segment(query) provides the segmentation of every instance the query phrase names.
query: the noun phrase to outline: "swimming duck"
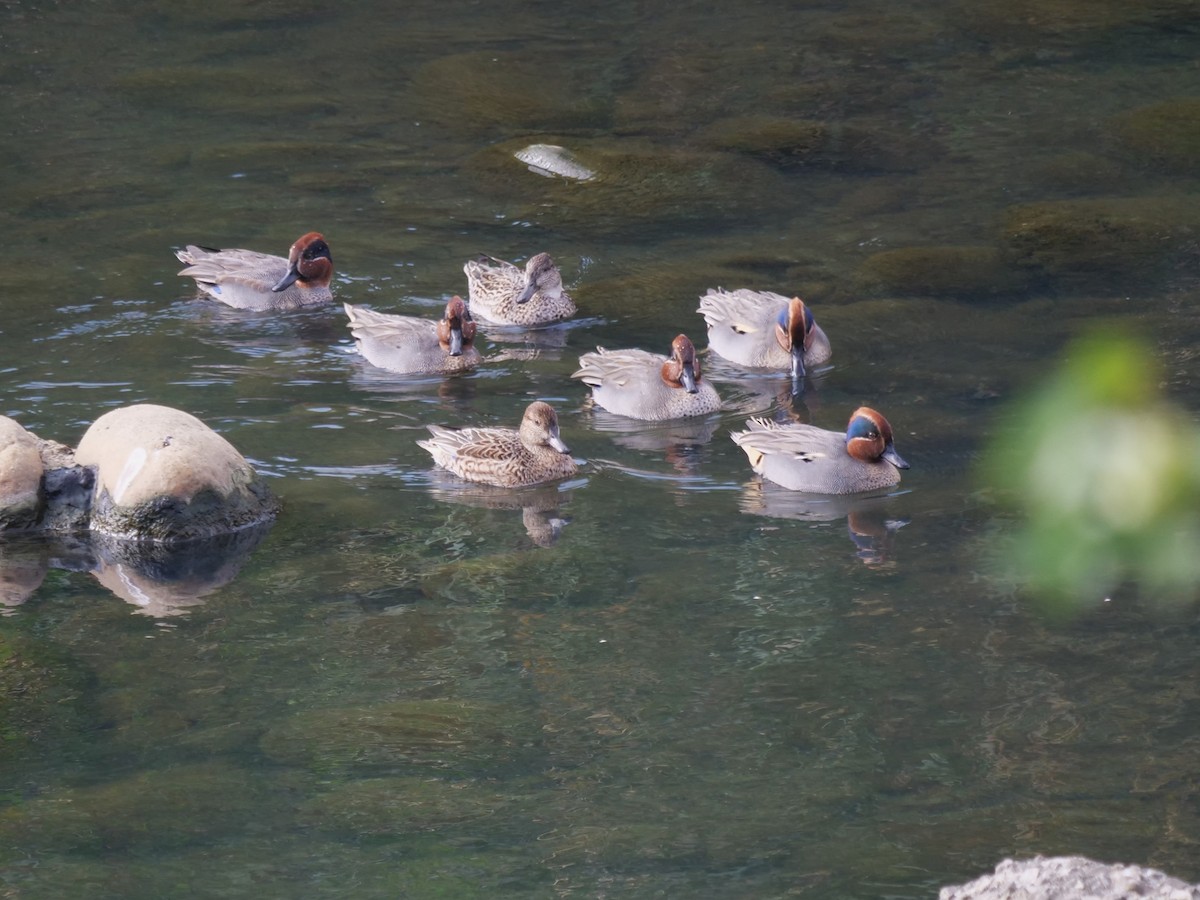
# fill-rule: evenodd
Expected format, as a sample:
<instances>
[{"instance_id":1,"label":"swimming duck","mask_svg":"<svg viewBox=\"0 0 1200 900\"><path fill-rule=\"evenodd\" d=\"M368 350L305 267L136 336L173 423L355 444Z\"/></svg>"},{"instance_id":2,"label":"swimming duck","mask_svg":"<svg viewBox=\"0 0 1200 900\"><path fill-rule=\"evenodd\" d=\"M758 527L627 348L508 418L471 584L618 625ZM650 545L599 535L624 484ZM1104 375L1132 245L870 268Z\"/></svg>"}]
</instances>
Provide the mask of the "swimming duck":
<instances>
[{"instance_id":1,"label":"swimming duck","mask_svg":"<svg viewBox=\"0 0 1200 900\"><path fill-rule=\"evenodd\" d=\"M486 256L467 262L463 267L468 279L470 309L475 317L497 324L535 326L553 323L576 314L576 307L571 298L563 289L561 274L550 256L544 252L531 256L523 271L512 263Z\"/></svg>"},{"instance_id":2,"label":"swimming duck","mask_svg":"<svg viewBox=\"0 0 1200 900\"><path fill-rule=\"evenodd\" d=\"M333 299L329 287L333 272L330 249L322 235L311 231L299 238L291 247L287 258L241 249L220 250L191 245L175 252L177 258L187 266L178 275L194 278L200 290L214 299L236 308L259 310L280 310L327 303Z\"/></svg>"},{"instance_id":3,"label":"swimming duck","mask_svg":"<svg viewBox=\"0 0 1200 900\"><path fill-rule=\"evenodd\" d=\"M553 408L543 401L535 401L528 406L518 429L495 427L451 429L435 425L428 426L432 436L416 443L432 455L438 465L469 481L508 487L525 486L568 477L577 471L577 467L560 435L557 416Z\"/></svg>"},{"instance_id":4,"label":"swimming duck","mask_svg":"<svg viewBox=\"0 0 1200 900\"><path fill-rule=\"evenodd\" d=\"M467 370L479 364L481 356L473 344L477 326L468 313L466 302L460 296L453 296L447 303L443 318L437 322L416 317L384 314L364 307L344 304L351 330L361 354L373 365L398 373L438 373L449 374Z\"/></svg>"},{"instance_id":5,"label":"swimming duck","mask_svg":"<svg viewBox=\"0 0 1200 900\"><path fill-rule=\"evenodd\" d=\"M754 471L770 481L792 490L826 494L847 494L888 488L900 483L899 469L910 468L895 450L891 426L881 413L862 406L852 414L845 434L825 430L806 424L780 424L770 420L755 418L747 420L748 431L731 433L732 439L746 452Z\"/></svg>"},{"instance_id":6,"label":"swimming duck","mask_svg":"<svg viewBox=\"0 0 1200 900\"><path fill-rule=\"evenodd\" d=\"M832 356L830 343L805 303L798 297L788 298L779 294L742 289L731 291L710 289L700 300L698 311L702 314L708 327L709 347L721 357L744 366L788 370L792 377L795 392L799 392L800 383L808 369L826 362Z\"/></svg>"},{"instance_id":7,"label":"swimming duck","mask_svg":"<svg viewBox=\"0 0 1200 900\"><path fill-rule=\"evenodd\" d=\"M704 415L720 410L721 402L712 384L703 379L693 343L682 333L672 340L671 354L667 359L644 350L632 349L611 351L598 347L596 353L586 353L580 357L580 369L571 375L591 386L594 402L611 413L647 420L663 420Z\"/></svg>"}]
</instances>

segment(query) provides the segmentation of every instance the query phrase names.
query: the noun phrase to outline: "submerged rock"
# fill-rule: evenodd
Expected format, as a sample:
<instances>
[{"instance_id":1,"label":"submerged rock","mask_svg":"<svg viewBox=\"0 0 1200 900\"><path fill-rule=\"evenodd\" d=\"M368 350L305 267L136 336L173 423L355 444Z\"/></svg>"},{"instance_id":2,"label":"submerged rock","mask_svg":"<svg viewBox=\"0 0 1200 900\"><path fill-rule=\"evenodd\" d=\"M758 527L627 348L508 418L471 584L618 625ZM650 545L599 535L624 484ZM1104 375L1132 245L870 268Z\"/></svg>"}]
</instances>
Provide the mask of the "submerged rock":
<instances>
[{"instance_id":1,"label":"submerged rock","mask_svg":"<svg viewBox=\"0 0 1200 900\"><path fill-rule=\"evenodd\" d=\"M966 298L1010 293L1022 289L1027 283L1027 276L1019 269L1006 265L999 248L988 246L929 246L900 248L875 253L863 263L859 278L868 286L877 286L891 292L920 295L947 296Z\"/></svg>"},{"instance_id":2,"label":"submerged rock","mask_svg":"<svg viewBox=\"0 0 1200 900\"><path fill-rule=\"evenodd\" d=\"M536 732L532 726L513 716L513 709L452 700L410 700L365 707L345 707L304 711L267 730L259 743L265 755L277 763L307 767L320 772L340 772L360 775L425 770L472 776L509 766L527 754Z\"/></svg>"},{"instance_id":3,"label":"submerged rock","mask_svg":"<svg viewBox=\"0 0 1200 900\"><path fill-rule=\"evenodd\" d=\"M593 92L591 84L580 76L571 74L577 67L555 64L562 61L547 53L497 52L488 50L442 56L422 66L410 82L413 95L423 118L463 134L477 134L491 130L544 130L592 127L608 118L608 100Z\"/></svg>"},{"instance_id":4,"label":"submerged rock","mask_svg":"<svg viewBox=\"0 0 1200 900\"><path fill-rule=\"evenodd\" d=\"M0 838L10 845L29 848L30 852L156 850L187 847L198 841L212 841L229 834L242 834L248 825L260 820L267 794L260 781L241 770L216 763L203 763L148 771L102 784L75 788L62 788L0 810Z\"/></svg>"},{"instance_id":5,"label":"submerged rock","mask_svg":"<svg viewBox=\"0 0 1200 900\"><path fill-rule=\"evenodd\" d=\"M1128 155L1139 163L1156 166L1172 172L1187 174L1200 172L1200 97L1189 97L1155 104L1130 111L1115 118L1113 122L1114 135Z\"/></svg>"},{"instance_id":6,"label":"submerged rock","mask_svg":"<svg viewBox=\"0 0 1200 900\"><path fill-rule=\"evenodd\" d=\"M744 153L783 167L812 166L852 172L890 171L916 169L937 149L926 142L919 144L904 136L886 133L861 125L767 116L739 116L720 120L706 130L705 139L715 149Z\"/></svg>"},{"instance_id":7,"label":"submerged rock","mask_svg":"<svg viewBox=\"0 0 1200 900\"><path fill-rule=\"evenodd\" d=\"M1194 229L1200 222L1200 216L1185 204L1168 197L1150 196L1139 198L1054 201L1013 206L1005 212L1000 234L1007 261L1036 275L1097 289L1155 280L1170 271L1172 263L1184 257L1194 239Z\"/></svg>"},{"instance_id":8,"label":"submerged rock","mask_svg":"<svg viewBox=\"0 0 1200 900\"><path fill-rule=\"evenodd\" d=\"M1088 45L1084 38L1099 38L1107 34L1126 36L1150 29L1185 28L1194 22L1191 3L1178 0L1142 0L1134 4L1121 0L1010 0L1005 3L983 4L962 4L956 9L957 23L964 31L990 41L1011 41L1016 45L1035 46L1042 55L1051 47L1061 47L1064 40L1077 52Z\"/></svg>"},{"instance_id":9,"label":"submerged rock","mask_svg":"<svg viewBox=\"0 0 1200 900\"><path fill-rule=\"evenodd\" d=\"M102 415L86 432L76 452L76 463L95 468L96 478L91 514L91 530L116 537L163 541L185 541L231 532L269 520L278 512L278 504L262 479L231 444L194 416L172 408L148 404L121 408Z\"/></svg>"},{"instance_id":10,"label":"submerged rock","mask_svg":"<svg viewBox=\"0 0 1200 900\"><path fill-rule=\"evenodd\" d=\"M433 779L423 776L360 779L338 785L303 802L298 811L298 819L304 826L356 836L389 837L408 834L414 830L435 830L474 822L494 816L499 810L512 811L522 808L522 795L512 795L508 786L502 791L489 783L472 779L457 781Z\"/></svg>"},{"instance_id":11,"label":"submerged rock","mask_svg":"<svg viewBox=\"0 0 1200 900\"><path fill-rule=\"evenodd\" d=\"M1088 898L1092 900L1122 900L1133 897L1155 900L1200 900L1200 885L1189 884L1156 870L1133 865L1099 863L1081 856L1061 857L1040 857L1024 860L1005 859L998 864L993 874L985 875L967 884L941 888L938 900L1052 900L1056 898Z\"/></svg>"}]
</instances>

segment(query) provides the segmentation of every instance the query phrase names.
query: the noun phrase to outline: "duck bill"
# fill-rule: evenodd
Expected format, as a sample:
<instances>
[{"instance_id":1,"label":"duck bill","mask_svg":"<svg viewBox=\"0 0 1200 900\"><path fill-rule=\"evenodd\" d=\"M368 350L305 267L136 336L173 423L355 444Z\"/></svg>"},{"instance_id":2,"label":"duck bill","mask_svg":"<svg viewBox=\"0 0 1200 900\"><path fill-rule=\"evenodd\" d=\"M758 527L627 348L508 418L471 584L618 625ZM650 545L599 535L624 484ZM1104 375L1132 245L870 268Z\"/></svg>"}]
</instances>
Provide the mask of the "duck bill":
<instances>
[{"instance_id":1,"label":"duck bill","mask_svg":"<svg viewBox=\"0 0 1200 900\"><path fill-rule=\"evenodd\" d=\"M523 304L530 300L531 298L537 290L536 282L529 282L517 297L515 302L518 304Z\"/></svg>"},{"instance_id":2,"label":"duck bill","mask_svg":"<svg viewBox=\"0 0 1200 900\"><path fill-rule=\"evenodd\" d=\"M802 345L793 344L790 354L791 366L790 370L793 383L793 393L800 393L803 380L807 373L804 361L804 349Z\"/></svg>"},{"instance_id":3,"label":"duck bill","mask_svg":"<svg viewBox=\"0 0 1200 900\"><path fill-rule=\"evenodd\" d=\"M698 393L698 389L695 376L690 365L682 365L680 375L680 380L687 393L692 394Z\"/></svg>"},{"instance_id":4,"label":"duck bill","mask_svg":"<svg viewBox=\"0 0 1200 900\"><path fill-rule=\"evenodd\" d=\"M299 272L297 264L291 264L282 279L271 288L272 292L281 292L293 284L299 277Z\"/></svg>"},{"instance_id":5,"label":"duck bill","mask_svg":"<svg viewBox=\"0 0 1200 900\"><path fill-rule=\"evenodd\" d=\"M889 442L886 446L882 456L883 459L890 463L898 469L908 469L909 465L896 451L893 445Z\"/></svg>"},{"instance_id":6,"label":"duck bill","mask_svg":"<svg viewBox=\"0 0 1200 900\"><path fill-rule=\"evenodd\" d=\"M560 453L566 454L570 452L569 447L565 444L557 433L552 433L549 438L548 444L555 450Z\"/></svg>"},{"instance_id":7,"label":"duck bill","mask_svg":"<svg viewBox=\"0 0 1200 900\"><path fill-rule=\"evenodd\" d=\"M450 332L449 347L449 356L454 357L461 356L463 348L463 337L461 328L451 328Z\"/></svg>"}]
</instances>

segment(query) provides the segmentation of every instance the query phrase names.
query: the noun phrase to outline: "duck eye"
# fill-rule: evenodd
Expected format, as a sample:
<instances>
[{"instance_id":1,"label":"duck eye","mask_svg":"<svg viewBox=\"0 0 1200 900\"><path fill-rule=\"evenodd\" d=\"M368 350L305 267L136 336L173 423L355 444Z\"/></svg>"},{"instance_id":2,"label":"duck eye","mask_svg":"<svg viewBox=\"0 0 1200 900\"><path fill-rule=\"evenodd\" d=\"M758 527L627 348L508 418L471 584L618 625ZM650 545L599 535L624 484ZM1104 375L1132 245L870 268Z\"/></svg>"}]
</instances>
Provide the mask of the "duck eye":
<instances>
[{"instance_id":1,"label":"duck eye","mask_svg":"<svg viewBox=\"0 0 1200 900\"><path fill-rule=\"evenodd\" d=\"M880 438L880 432L877 426L872 422L866 418L860 417L853 421L847 431L847 439L865 439L873 441Z\"/></svg>"}]
</instances>

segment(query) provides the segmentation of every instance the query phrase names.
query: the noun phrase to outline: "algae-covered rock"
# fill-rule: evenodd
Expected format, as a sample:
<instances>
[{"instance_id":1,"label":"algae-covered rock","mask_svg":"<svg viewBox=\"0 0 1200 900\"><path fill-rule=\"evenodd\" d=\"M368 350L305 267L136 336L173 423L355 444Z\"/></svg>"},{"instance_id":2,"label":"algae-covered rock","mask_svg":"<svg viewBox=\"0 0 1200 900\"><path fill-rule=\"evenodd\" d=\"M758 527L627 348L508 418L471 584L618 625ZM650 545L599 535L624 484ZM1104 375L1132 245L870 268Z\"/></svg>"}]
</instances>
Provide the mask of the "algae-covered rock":
<instances>
[{"instance_id":1,"label":"algae-covered rock","mask_svg":"<svg viewBox=\"0 0 1200 900\"><path fill-rule=\"evenodd\" d=\"M540 839L546 848L561 865L628 865L631 860L646 861L677 859L697 856L704 847L699 828L681 827L678 822L653 821L661 815L660 810L655 817L609 825L574 825L568 828L549 831Z\"/></svg>"},{"instance_id":2,"label":"algae-covered rock","mask_svg":"<svg viewBox=\"0 0 1200 900\"><path fill-rule=\"evenodd\" d=\"M1175 173L1188 174L1200 174L1200 97L1189 97L1162 102L1136 109L1116 117L1112 123L1114 136L1127 154L1137 162L1162 168Z\"/></svg>"},{"instance_id":3,"label":"algae-covered rock","mask_svg":"<svg viewBox=\"0 0 1200 900\"><path fill-rule=\"evenodd\" d=\"M25 529L34 527L39 522L42 506L42 492L43 466L37 438L11 418L0 416L0 529Z\"/></svg>"},{"instance_id":4,"label":"algae-covered rock","mask_svg":"<svg viewBox=\"0 0 1200 900\"><path fill-rule=\"evenodd\" d=\"M10 776L24 764L30 763L39 768L47 765L47 757L58 752L78 752L79 735L90 733L97 723L91 719L96 713L89 690L95 675L59 645L7 631L0 638L0 768ZM4 575L0 590L12 590L15 578L8 564L16 563L26 568L27 586L37 580L41 556L35 546L26 546L13 557L13 547L6 541L2 546Z\"/></svg>"},{"instance_id":5,"label":"algae-covered rock","mask_svg":"<svg viewBox=\"0 0 1200 900\"><path fill-rule=\"evenodd\" d=\"M181 110L208 111L225 115L236 114L272 117L334 113L340 104L320 93L322 88L282 67L268 68L257 66L224 64L219 66L177 65L131 69L113 79L113 87L135 102L150 106Z\"/></svg>"},{"instance_id":6,"label":"algae-covered rock","mask_svg":"<svg viewBox=\"0 0 1200 900\"><path fill-rule=\"evenodd\" d=\"M1124 177L1122 167L1112 159L1084 151L1069 151L1051 156L1035 164L1028 173L1032 183L1037 184L1043 190L1067 195L1078 194L1111 194Z\"/></svg>"},{"instance_id":7,"label":"algae-covered rock","mask_svg":"<svg viewBox=\"0 0 1200 900\"><path fill-rule=\"evenodd\" d=\"M251 3L213 3L208 0L177 0L171 4L156 11L156 15L179 20L191 28L203 28L227 33L236 29L247 26L314 24L331 15L331 7L319 0L257 0Z\"/></svg>"},{"instance_id":8,"label":"algae-covered rock","mask_svg":"<svg viewBox=\"0 0 1200 900\"><path fill-rule=\"evenodd\" d=\"M927 160L932 148L927 143L917 146L910 138L881 132L861 125L767 116L738 116L717 121L704 132L704 140L711 147L755 156L780 166L817 166L852 172L910 169Z\"/></svg>"},{"instance_id":9,"label":"algae-covered rock","mask_svg":"<svg viewBox=\"0 0 1200 900\"><path fill-rule=\"evenodd\" d=\"M1002 294L1020 290L1027 283L1027 275L1019 269L1006 265L999 248L987 246L928 246L900 248L875 253L863 263L860 278L866 286L880 287L891 293L956 297L965 298Z\"/></svg>"},{"instance_id":10,"label":"algae-covered rock","mask_svg":"<svg viewBox=\"0 0 1200 900\"><path fill-rule=\"evenodd\" d=\"M124 207L165 198L169 195L162 185L144 177L136 177L120 173L97 173L85 179L60 181L32 179L18 181L6 194L7 202L27 216L34 219L63 218L76 222L84 215L104 215L110 213L114 206Z\"/></svg>"},{"instance_id":11,"label":"algae-covered rock","mask_svg":"<svg viewBox=\"0 0 1200 900\"><path fill-rule=\"evenodd\" d=\"M269 729L259 742L264 754L278 763L306 767L322 772L377 773L411 770L424 770L474 775L503 768L528 755L537 731L526 721L515 719L513 709L455 700L408 700L366 707L320 709L301 712Z\"/></svg>"},{"instance_id":12,"label":"algae-covered rock","mask_svg":"<svg viewBox=\"0 0 1200 900\"><path fill-rule=\"evenodd\" d=\"M401 665L430 652L453 644L456 635L436 609L403 606L400 613L366 615L330 622L325 631L324 641L336 652L382 660L386 664ZM377 569L379 556L371 557Z\"/></svg>"},{"instance_id":13,"label":"algae-covered rock","mask_svg":"<svg viewBox=\"0 0 1200 900\"><path fill-rule=\"evenodd\" d=\"M194 166L222 173L232 168L258 168L292 176L311 170L326 175L332 180L348 177L359 177L357 170L361 163L382 160L389 151L384 148L355 142L303 140L266 140L262 141L242 141L212 144L194 148L190 158Z\"/></svg>"},{"instance_id":14,"label":"algae-covered rock","mask_svg":"<svg viewBox=\"0 0 1200 900\"><path fill-rule=\"evenodd\" d=\"M92 854L63 853L31 863L15 844L6 860L5 891L15 900L62 900L67 897L94 900L128 900L132 898L303 898L307 900L342 900L346 898L404 898L408 900L493 900L504 897L554 893L546 875L531 876L526 847L512 847L500 838L485 847L477 841L442 842L439 834L408 842L400 853L380 849L377 842L345 840L295 829L285 822L281 827L263 827L229 841L202 842L168 852ZM544 889L528 888L531 881Z\"/></svg>"},{"instance_id":15,"label":"algae-covered rock","mask_svg":"<svg viewBox=\"0 0 1200 900\"><path fill-rule=\"evenodd\" d=\"M423 66L413 77L412 90L425 119L467 134L478 134L492 129L513 130L563 129L594 127L608 118L608 100L594 95L591 84L573 65L554 65L553 55L544 53L477 51L441 57Z\"/></svg>"},{"instance_id":16,"label":"algae-covered rock","mask_svg":"<svg viewBox=\"0 0 1200 900\"><path fill-rule=\"evenodd\" d=\"M147 404L118 408L98 418L84 435L75 454L78 464L95 468L96 480L91 519L92 530L117 537L170 541L190 540L238 530L268 520L276 514L279 506L264 482L231 444L194 416L168 407Z\"/></svg>"},{"instance_id":17,"label":"algae-covered rock","mask_svg":"<svg viewBox=\"0 0 1200 900\"><path fill-rule=\"evenodd\" d=\"M1007 261L1036 275L1097 287L1151 281L1161 277L1171 264L1194 241L1193 232L1200 218L1187 204L1173 198L1151 197L1058 201L1020 205L1007 209L1003 217L1001 236Z\"/></svg>"},{"instance_id":18,"label":"algae-covered rock","mask_svg":"<svg viewBox=\"0 0 1200 900\"><path fill-rule=\"evenodd\" d=\"M417 830L433 830L472 822L495 815L499 811L513 811L520 808L520 799L498 791L494 785L475 780L450 781L432 778L411 776L405 777L361 779L340 785L307 800L299 808L299 820L303 825L337 833L376 836L398 835Z\"/></svg>"},{"instance_id":19,"label":"algae-covered rock","mask_svg":"<svg viewBox=\"0 0 1200 900\"><path fill-rule=\"evenodd\" d=\"M198 840L211 840L225 834L238 833L260 819L265 793L262 780L215 762L148 771L94 786L61 789L0 809L0 840L7 846L22 846L28 851L110 851L186 847Z\"/></svg>"},{"instance_id":20,"label":"algae-covered rock","mask_svg":"<svg viewBox=\"0 0 1200 900\"><path fill-rule=\"evenodd\" d=\"M1034 43L1044 43L1049 38L1070 38L1077 42L1081 37L1119 31L1124 35L1136 27L1169 27L1174 18L1182 28L1194 24L1194 5L1191 0L1142 0L1132 3L1122 0L1010 0L1004 3L972 3L960 5L956 13L958 26L970 32L996 39L1003 37Z\"/></svg>"},{"instance_id":21,"label":"algae-covered rock","mask_svg":"<svg viewBox=\"0 0 1200 900\"><path fill-rule=\"evenodd\" d=\"M427 573L422 580L421 587L426 596L448 602L491 605L509 605L521 608L567 603L579 604L612 602L613 597L624 596L626 571L622 565L611 560L600 566L587 549L572 549L546 554L536 549L457 560L438 566Z\"/></svg>"}]
</instances>

